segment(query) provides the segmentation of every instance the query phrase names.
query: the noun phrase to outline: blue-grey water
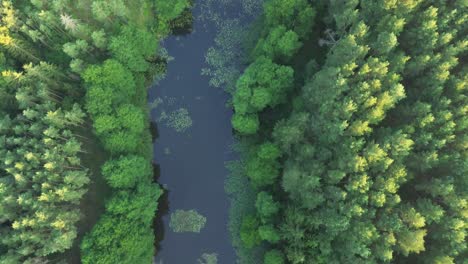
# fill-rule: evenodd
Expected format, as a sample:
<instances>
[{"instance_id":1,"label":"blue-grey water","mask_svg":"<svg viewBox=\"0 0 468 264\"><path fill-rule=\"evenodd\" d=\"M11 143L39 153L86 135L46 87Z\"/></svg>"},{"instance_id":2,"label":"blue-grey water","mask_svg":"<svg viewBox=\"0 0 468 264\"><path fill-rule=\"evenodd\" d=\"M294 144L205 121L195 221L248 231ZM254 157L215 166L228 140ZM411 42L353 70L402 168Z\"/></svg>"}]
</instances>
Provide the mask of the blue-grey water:
<instances>
[{"instance_id":1,"label":"blue-grey water","mask_svg":"<svg viewBox=\"0 0 468 264\"><path fill-rule=\"evenodd\" d=\"M157 107L151 111L152 120L157 121L158 137L154 144L154 162L159 165L160 171L158 182L168 190L168 213L162 217L162 230L157 231L156 236L163 236L159 244L155 263L174 264L188 264L197 263L197 259L204 253L218 253L218 264L235 264L235 253L231 243L227 226L229 205L227 196L224 190L224 183L228 173L224 163L233 159L235 154L229 149L234 140L230 120L233 112L225 105L230 96L221 89L210 87L208 83L209 78L201 75L202 68L206 67L204 56L208 48L212 46L216 33L215 27L203 25L201 21L195 20L193 25L194 31L188 35L168 38L163 45L174 59L168 63L166 78L150 89L149 102L160 101ZM199 233L174 233L169 227L170 214L178 209L190 210L194 209L207 218L206 226ZM186 109L193 123L189 128L180 132L167 124L167 119L161 118L165 113L169 115L180 107Z\"/></svg>"}]
</instances>

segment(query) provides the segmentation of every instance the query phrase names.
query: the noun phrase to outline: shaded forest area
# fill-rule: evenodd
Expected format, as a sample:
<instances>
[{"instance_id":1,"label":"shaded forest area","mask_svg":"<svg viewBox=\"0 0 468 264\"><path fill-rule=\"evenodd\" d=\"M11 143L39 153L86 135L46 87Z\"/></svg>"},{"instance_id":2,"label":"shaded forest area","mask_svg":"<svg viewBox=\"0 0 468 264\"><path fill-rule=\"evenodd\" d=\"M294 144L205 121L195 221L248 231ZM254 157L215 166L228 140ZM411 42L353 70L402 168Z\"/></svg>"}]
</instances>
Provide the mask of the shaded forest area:
<instances>
[{"instance_id":1,"label":"shaded forest area","mask_svg":"<svg viewBox=\"0 0 468 264\"><path fill-rule=\"evenodd\" d=\"M247 40L247 66L233 86L225 88L233 94L232 106L236 112L231 121L239 139L238 149L244 158L231 166L233 173L227 188L234 197L233 205L236 215L232 216L231 228L240 263L280 264L285 263L465 263L468 258L466 238L468 211L467 128L467 67L465 63L467 52L467 1L370 1L366 0L338 1L266 0L263 7L263 15L253 27L254 37ZM250 191L245 191L246 184L242 177L249 179ZM224 77L215 73L213 80ZM239 193L251 197L243 199Z\"/></svg>"}]
</instances>

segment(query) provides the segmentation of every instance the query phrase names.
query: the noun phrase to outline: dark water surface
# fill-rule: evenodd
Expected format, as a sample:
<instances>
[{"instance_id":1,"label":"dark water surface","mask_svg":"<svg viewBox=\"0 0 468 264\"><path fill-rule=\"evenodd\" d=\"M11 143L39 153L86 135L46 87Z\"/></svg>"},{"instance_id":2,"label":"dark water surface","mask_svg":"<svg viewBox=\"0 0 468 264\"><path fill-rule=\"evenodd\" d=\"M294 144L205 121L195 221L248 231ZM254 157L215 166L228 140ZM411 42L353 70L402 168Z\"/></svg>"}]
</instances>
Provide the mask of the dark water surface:
<instances>
[{"instance_id":1,"label":"dark water surface","mask_svg":"<svg viewBox=\"0 0 468 264\"><path fill-rule=\"evenodd\" d=\"M224 183L228 173L224 162L233 159L235 154L229 149L234 140L230 121L232 113L225 105L229 97L223 90L208 86L209 78L201 75L202 68L206 67L204 56L208 48L212 46L216 31L214 26L205 26L195 18L193 32L189 35L169 38L162 44L175 59L168 64L166 78L152 88L149 94L149 103L160 97L164 102L151 112L153 122L157 120L163 111L167 113L180 108L186 108L194 124L184 132L178 132L163 121L157 122L158 136L154 145L154 162L159 165L160 175L158 180L168 191L167 199L169 212L162 217L163 229L156 232L159 240L163 230L163 238L159 245L155 263L174 264L195 264L202 253L216 253L220 264L235 264L235 253L231 244L227 226L229 205L227 196L224 190ZM174 233L169 227L170 214L178 209L190 210L194 209L207 218L206 226L199 233ZM194 17L201 11L194 9ZM162 208L167 207L162 198Z\"/></svg>"}]
</instances>

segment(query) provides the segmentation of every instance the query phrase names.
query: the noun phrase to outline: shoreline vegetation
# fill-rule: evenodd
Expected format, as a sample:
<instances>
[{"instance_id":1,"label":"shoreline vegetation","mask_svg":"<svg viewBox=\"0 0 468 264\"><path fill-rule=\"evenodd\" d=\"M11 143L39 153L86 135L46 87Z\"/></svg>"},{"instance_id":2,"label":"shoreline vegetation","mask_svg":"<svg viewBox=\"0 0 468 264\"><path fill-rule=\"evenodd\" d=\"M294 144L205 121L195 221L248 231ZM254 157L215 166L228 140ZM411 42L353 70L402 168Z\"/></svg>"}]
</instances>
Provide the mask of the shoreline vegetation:
<instances>
[{"instance_id":1,"label":"shoreline vegetation","mask_svg":"<svg viewBox=\"0 0 468 264\"><path fill-rule=\"evenodd\" d=\"M0 263L13 264L51 261L55 263L151 263L154 255L154 234L152 227L158 199L163 192L153 180L151 137L147 102L147 89L157 75L163 75L166 62L158 57L158 42L166 36L182 30L191 22L190 1L151 1L147 0L129 1L120 0L106 1L95 0L69 1L5 1L1 2L0 48L2 76L0 82L1 145L0 186ZM86 217L80 209L80 203L89 187L104 180L110 188L101 215L88 216L98 220L80 242L80 253L64 253L77 243L77 224ZM87 142L95 142L94 137L105 152L88 149ZM83 128L94 134L84 133ZM103 155L93 159L91 155Z\"/></svg>"},{"instance_id":2,"label":"shoreline vegetation","mask_svg":"<svg viewBox=\"0 0 468 264\"><path fill-rule=\"evenodd\" d=\"M231 122L240 142L234 147L242 157L228 165L232 172L225 189L232 198L230 227L240 263L280 264L285 263L462 263L467 257L466 231L468 190L466 137L467 133L466 60L467 50L466 3L462 1L344 1L266 0L263 5L263 15L252 25L253 38L233 27L221 28L215 47L207 52L207 61L210 66L204 73L211 77L212 86L222 87L233 95L231 107L236 111ZM237 54L238 41L223 37L242 34L247 47L240 52L247 61L236 65L229 61L230 55Z\"/></svg>"}]
</instances>

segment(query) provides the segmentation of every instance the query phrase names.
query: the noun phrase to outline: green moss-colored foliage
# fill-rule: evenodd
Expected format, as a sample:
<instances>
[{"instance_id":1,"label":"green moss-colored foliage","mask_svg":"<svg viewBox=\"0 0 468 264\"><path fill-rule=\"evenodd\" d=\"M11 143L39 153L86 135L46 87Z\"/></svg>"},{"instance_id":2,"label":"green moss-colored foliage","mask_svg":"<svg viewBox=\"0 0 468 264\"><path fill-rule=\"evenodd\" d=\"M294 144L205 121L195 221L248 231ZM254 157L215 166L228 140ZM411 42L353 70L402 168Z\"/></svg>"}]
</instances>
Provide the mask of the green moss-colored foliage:
<instances>
[{"instance_id":1,"label":"green moss-colored foliage","mask_svg":"<svg viewBox=\"0 0 468 264\"><path fill-rule=\"evenodd\" d=\"M86 108L91 115L97 116L107 114L111 114L114 108L120 104L127 101L135 95L135 83L132 75L122 64L115 60L107 60L101 65L94 65L86 69L82 76L88 86L88 89L86 97Z\"/></svg>"},{"instance_id":2,"label":"green moss-colored foliage","mask_svg":"<svg viewBox=\"0 0 468 264\"><path fill-rule=\"evenodd\" d=\"M162 190L158 186L154 184L149 184L145 185L139 184L136 189L132 190L119 190L109 201L106 205L107 211L115 215L120 214L124 215L128 218L135 219L135 220L142 219L145 221L149 221L154 218L155 208L155 203L151 201L157 200L162 193Z\"/></svg>"},{"instance_id":3,"label":"green moss-colored foliage","mask_svg":"<svg viewBox=\"0 0 468 264\"><path fill-rule=\"evenodd\" d=\"M254 56L259 56L264 55L268 57L281 60L286 61L290 60L295 53L303 44L299 41L299 36L295 32L291 30L287 30L285 26L281 25L270 31L268 35L265 39L260 39L257 44L254 50Z\"/></svg>"},{"instance_id":4,"label":"green moss-colored foliage","mask_svg":"<svg viewBox=\"0 0 468 264\"><path fill-rule=\"evenodd\" d=\"M248 215L243 218L240 233L240 237L243 243L243 245L247 248L251 248L259 245L261 241L261 238L258 229L260 223L259 222L258 218L252 215Z\"/></svg>"},{"instance_id":5,"label":"green moss-colored foliage","mask_svg":"<svg viewBox=\"0 0 468 264\"><path fill-rule=\"evenodd\" d=\"M435 258L434 261L435 264L454 264L454 259L452 257L444 256L439 256Z\"/></svg>"},{"instance_id":6,"label":"green moss-colored foliage","mask_svg":"<svg viewBox=\"0 0 468 264\"><path fill-rule=\"evenodd\" d=\"M189 8L191 4L191 0L177 0L173 1L155 1L155 4L156 10L161 18L167 20L172 20L178 17L185 9Z\"/></svg>"},{"instance_id":7,"label":"green moss-colored foliage","mask_svg":"<svg viewBox=\"0 0 468 264\"><path fill-rule=\"evenodd\" d=\"M197 261L198 264L217 264L218 262L218 258L216 253L204 253Z\"/></svg>"},{"instance_id":8,"label":"green moss-colored foliage","mask_svg":"<svg viewBox=\"0 0 468 264\"><path fill-rule=\"evenodd\" d=\"M283 253L281 251L277 250L271 250L267 252L264 257L264 264L282 264L285 262Z\"/></svg>"},{"instance_id":9,"label":"green moss-colored foliage","mask_svg":"<svg viewBox=\"0 0 468 264\"><path fill-rule=\"evenodd\" d=\"M251 158L247 163L246 172L247 175L252 181L255 186L265 186L273 184L275 180L279 175L279 165L278 158L280 157L281 153L279 149L276 145L272 143L266 142L257 148Z\"/></svg>"},{"instance_id":10,"label":"green moss-colored foliage","mask_svg":"<svg viewBox=\"0 0 468 264\"><path fill-rule=\"evenodd\" d=\"M117 262L128 263L144 263L151 262L154 254L153 249L154 235L150 227L153 220L157 205L155 202L163 192L157 185L150 183L150 177L140 174L133 181L138 180L136 187L116 190L114 194L106 204L106 212L94 227L92 231L87 235L81 244L81 250L85 253L82 258L82 263L113 263ZM137 160L136 156L131 158L122 158L114 164L112 161L104 166L104 171L109 170L121 169L132 159ZM132 187L127 183L124 185L120 184L121 187Z\"/></svg>"},{"instance_id":11,"label":"green moss-colored foliage","mask_svg":"<svg viewBox=\"0 0 468 264\"><path fill-rule=\"evenodd\" d=\"M194 210L176 210L171 216L169 225L172 231L179 233L184 232L189 232L200 233L201 229L205 226L206 222L206 217L205 217Z\"/></svg>"},{"instance_id":12,"label":"green moss-colored foliage","mask_svg":"<svg viewBox=\"0 0 468 264\"><path fill-rule=\"evenodd\" d=\"M257 198L254 202L257 211L244 220L240 234L246 248L264 241L278 253L265 254L265 263L455 263L464 261L467 249L465 219L467 182L465 135L467 131L465 110L467 102L465 93L467 69L463 63L468 47L466 43L466 6L460 2L427 1L341 1L269 0L265 2L263 20L259 22L261 29L246 70L238 80L233 96L233 125L241 141L245 143L242 161ZM259 84L266 75L270 81L276 78L254 68L259 59L268 60L280 67L290 67L293 80L288 88L267 92L272 85ZM324 54L310 53L312 42L322 46ZM255 118L257 126L246 126L246 115ZM312 33L314 21L319 22L319 32ZM265 144L270 146L263 152L259 149ZM302 48L295 44L308 43Z\"/></svg>"},{"instance_id":13,"label":"green moss-colored foliage","mask_svg":"<svg viewBox=\"0 0 468 264\"><path fill-rule=\"evenodd\" d=\"M115 218L107 214L94 226L92 233L85 238L81 245L81 250L87 253L82 256L81 260L84 264L99 263L151 263L153 256L153 251L152 249L154 237L152 233L140 228L136 227L136 223L130 219L122 218Z\"/></svg>"},{"instance_id":14,"label":"green moss-colored foliage","mask_svg":"<svg viewBox=\"0 0 468 264\"><path fill-rule=\"evenodd\" d=\"M89 46L87 42L84 40L76 40L75 42L71 43L72 42L66 43L64 44L63 49L64 53L65 53L72 58L78 58L80 54L81 54L88 51L89 50Z\"/></svg>"},{"instance_id":15,"label":"green moss-colored foliage","mask_svg":"<svg viewBox=\"0 0 468 264\"><path fill-rule=\"evenodd\" d=\"M45 263L53 253L54 260L71 254L58 255L73 246L79 244L76 225L80 219L79 205L89 181L86 166L96 168L97 164L87 164L93 157L79 158L95 155L81 150L81 140L89 141L79 133L93 125L94 132L111 158L101 170L114 193L106 203L106 210L92 231L86 235L81 244L82 263L148 263L152 261L154 235L151 227L161 190L152 182L150 137L147 124L146 99L146 86L155 70L161 67L156 58L158 43L168 31L168 22L155 13L155 2L150 0L132 1L113 0L71 1L14 1L4 0L1 5L0 30L0 97L0 156L2 160L0 171L0 263ZM87 114L80 110L82 103Z\"/></svg>"},{"instance_id":16,"label":"green moss-colored foliage","mask_svg":"<svg viewBox=\"0 0 468 264\"><path fill-rule=\"evenodd\" d=\"M107 47L107 40L105 31L101 29L102 30L96 31L94 31L91 36L93 43L97 48L104 49Z\"/></svg>"},{"instance_id":17,"label":"green moss-colored foliage","mask_svg":"<svg viewBox=\"0 0 468 264\"><path fill-rule=\"evenodd\" d=\"M114 57L132 71L137 72L144 72L149 69L151 61L154 57L157 50L157 43L154 39L154 34L140 27L130 26L123 26L121 30L120 34L110 39L109 49ZM161 3L166 1L157 1Z\"/></svg>"},{"instance_id":18,"label":"green moss-colored foliage","mask_svg":"<svg viewBox=\"0 0 468 264\"><path fill-rule=\"evenodd\" d=\"M271 225L263 225L258 228L258 232L260 236L261 239L270 243L274 244L279 242L281 238L278 229L274 227L274 226L270 224Z\"/></svg>"},{"instance_id":19,"label":"green moss-colored foliage","mask_svg":"<svg viewBox=\"0 0 468 264\"><path fill-rule=\"evenodd\" d=\"M145 119L143 111L138 107L132 104L132 99L135 93L135 85L132 74L121 64L114 60L107 60L100 66L92 66L85 70L83 76L89 88L87 94L86 106L95 121L94 125L97 135L101 137L106 149L114 153L135 152L139 145L142 134L145 130Z\"/></svg>"},{"instance_id":20,"label":"green moss-colored foliage","mask_svg":"<svg viewBox=\"0 0 468 264\"><path fill-rule=\"evenodd\" d=\"M141 179L145 179L152 174L152 168L145 158L140 156L130 155L128 156L121 156L119 159L107 161L102 168L102 173L111 187L116 188L131 188L137 185Z\"/></svg>"},{"instance_id":21,"label":"green moss-colored foliage","mask_svg":"<svg viewBox=\"0 0 468 264\"><path fill-rule=\"evenodd\" d=\"M278 26L284 26L296 32L300 37L302 39L306 38L308 33L311 31L314 18L316 13L315 9L311 6L307 0L270 0L265 2L264 6L265 18L265 23L268 29L269 30Z\"/></svg>"},{"instance_id":22,"label":"green moss-colored foliage","mask_svg":"<svg viewBox=\"0 0 468 264\"><path fill-rule=\"evenodd\" d=\"M264 191L257 194L257 197L255 205L258 212L262 221L263 222L267 222L267 220L275 216L279 211L279 203L274 201L272 195Z\"/></svg>"},{"instance_id":23,"label":"green moss-colored foliage","mask_svg":"<svg viewBox=\"0 0 468 264\"><path fill-rule=\"evenodd\" d=\"M149 228L141 228L149 226L152 223L157 204L155 203L163 191L157 186L148 182L147 184L139 184L137 188L132 190L120 190L106 203L106 214L98 222L93 229L91 233L86 236L81 245L82 251L86 253L82 259L83 263L113 263L117 262L126 263L144 263L151 262L154 253L152 247L154 236Z\"/></svg>"},{"instance_id":24,"label":"green moss-colored foliage","mask_svg":"<svg viewBox=\"0 0 468 264\"><path fill-rule=\"evenodd\" d=\"M98 116L95 120L95 124L94 124L97 134L103 137L103 141L108 150L121 153L127 151L134 152L139 144L141 135L145 128L145 118L142 109L129 104L127 104L119 107L116 111L115 115L108 115Z\"/></svg>"},{"instance_id":25,"label":"green moss-colored foliage","mask_svg":"<svg viewBox=\"0 0 468 264\"><path fill-rule=\"evenodd\" d=\"M130 133L123 131L118 131L118 132L110 134L108 138L103 139L104 145L105 146L107 150L111 151L114 153L123 153L127 151L132 152L137 152L141 139L138 135Z\"/></svg>"},{"instance_id":26,"label":"green moss-colored foliage","mask_svg":"<svg viewBox=\"0 0 468 264\"><path fill-rule=\"evenodd\" d=\"M250 214L255 213L255 206L256 194L252 189L249 180L245 174L245 167L241 161L233 161L227 165L230 172L230 174L227 180L225 189L231 199L231 205L229 213L229 230L232 235L232 242L237 251L238 259L241 263L255 264L260 262L263 257L263 248L256 248L248 249L243 246L243 242L240 233L244 216ZM236 150L240 148L240 146L236 146Z\"/></svg>"},{"instance_id":27,"label":"green moss-colored foliage","mask_svg":"<svg viewBox=\"0 0 468 264\"><path fill-rule=\"evenodd\" d=\"M253 134L257 132L259 127L259 122L258 115L254 114L234 114L232 120L232 122L233 128L243 134Z\"/></svg>"},{"instance_id":28,"label":"green moss-colored foliage","mask_svg":"<svg viewBox=\"0 0 468 264\"><path fill-rule=\"evenodd\" d=\"M233 117L232 122L234 129L243 134L253 134L258 130L259 124L257 113L263 110L267 107L272 107L284 102L287 91L292 88L293 80L293 70L289 67L276 64L269 59L264 57L260 57L246 69L244 73L237 82L236 87L236 91L233 98L234 109L236 113Z\"/></svg>"},{"instance_id":29,"label":"green moss-colored foliage","mask_svg":"<svg viewBox=\"0 0 468 264\"><path fill-rule=\"evenodd\" d=\"M424 238L426 235L426 230L418 230L416 231L404 231L400 232L399 236L397 237L398 239L399 248L403 255L407 256L410 253L420 253L420 252L425 250L424 243Z\"/></svg>"},{"instance_id":30,"label":"green moss-colored foliage","mask_svg":"<svg viewBox=\"0 0 468 264\"><path fill-rule=\"evenodd\" d=\"M94 18L101 22L105 22L107 19L112 18L116 18L121 17L119 18L127 17L129 12L123 1L119 0L115 0L105 1L97 0L99 1L93 1L91 5L91 8Z\"/></svg>"},{"instance_id":31,"label":"green moss-colored foliage","mask_svg":"<svg viewBox=\"0 0 468 264\"><path fill-rule=\"evenodd\" d=\"M289 67L276 64L266 57L260 57L246 69L244 73L237 82L237 89L233 99L234 107L238 114L256 113L262 110L268 106L272 107L284 102L286 93L292 88L293 80L293 70Z\"/></svg>"}]
</instances>

